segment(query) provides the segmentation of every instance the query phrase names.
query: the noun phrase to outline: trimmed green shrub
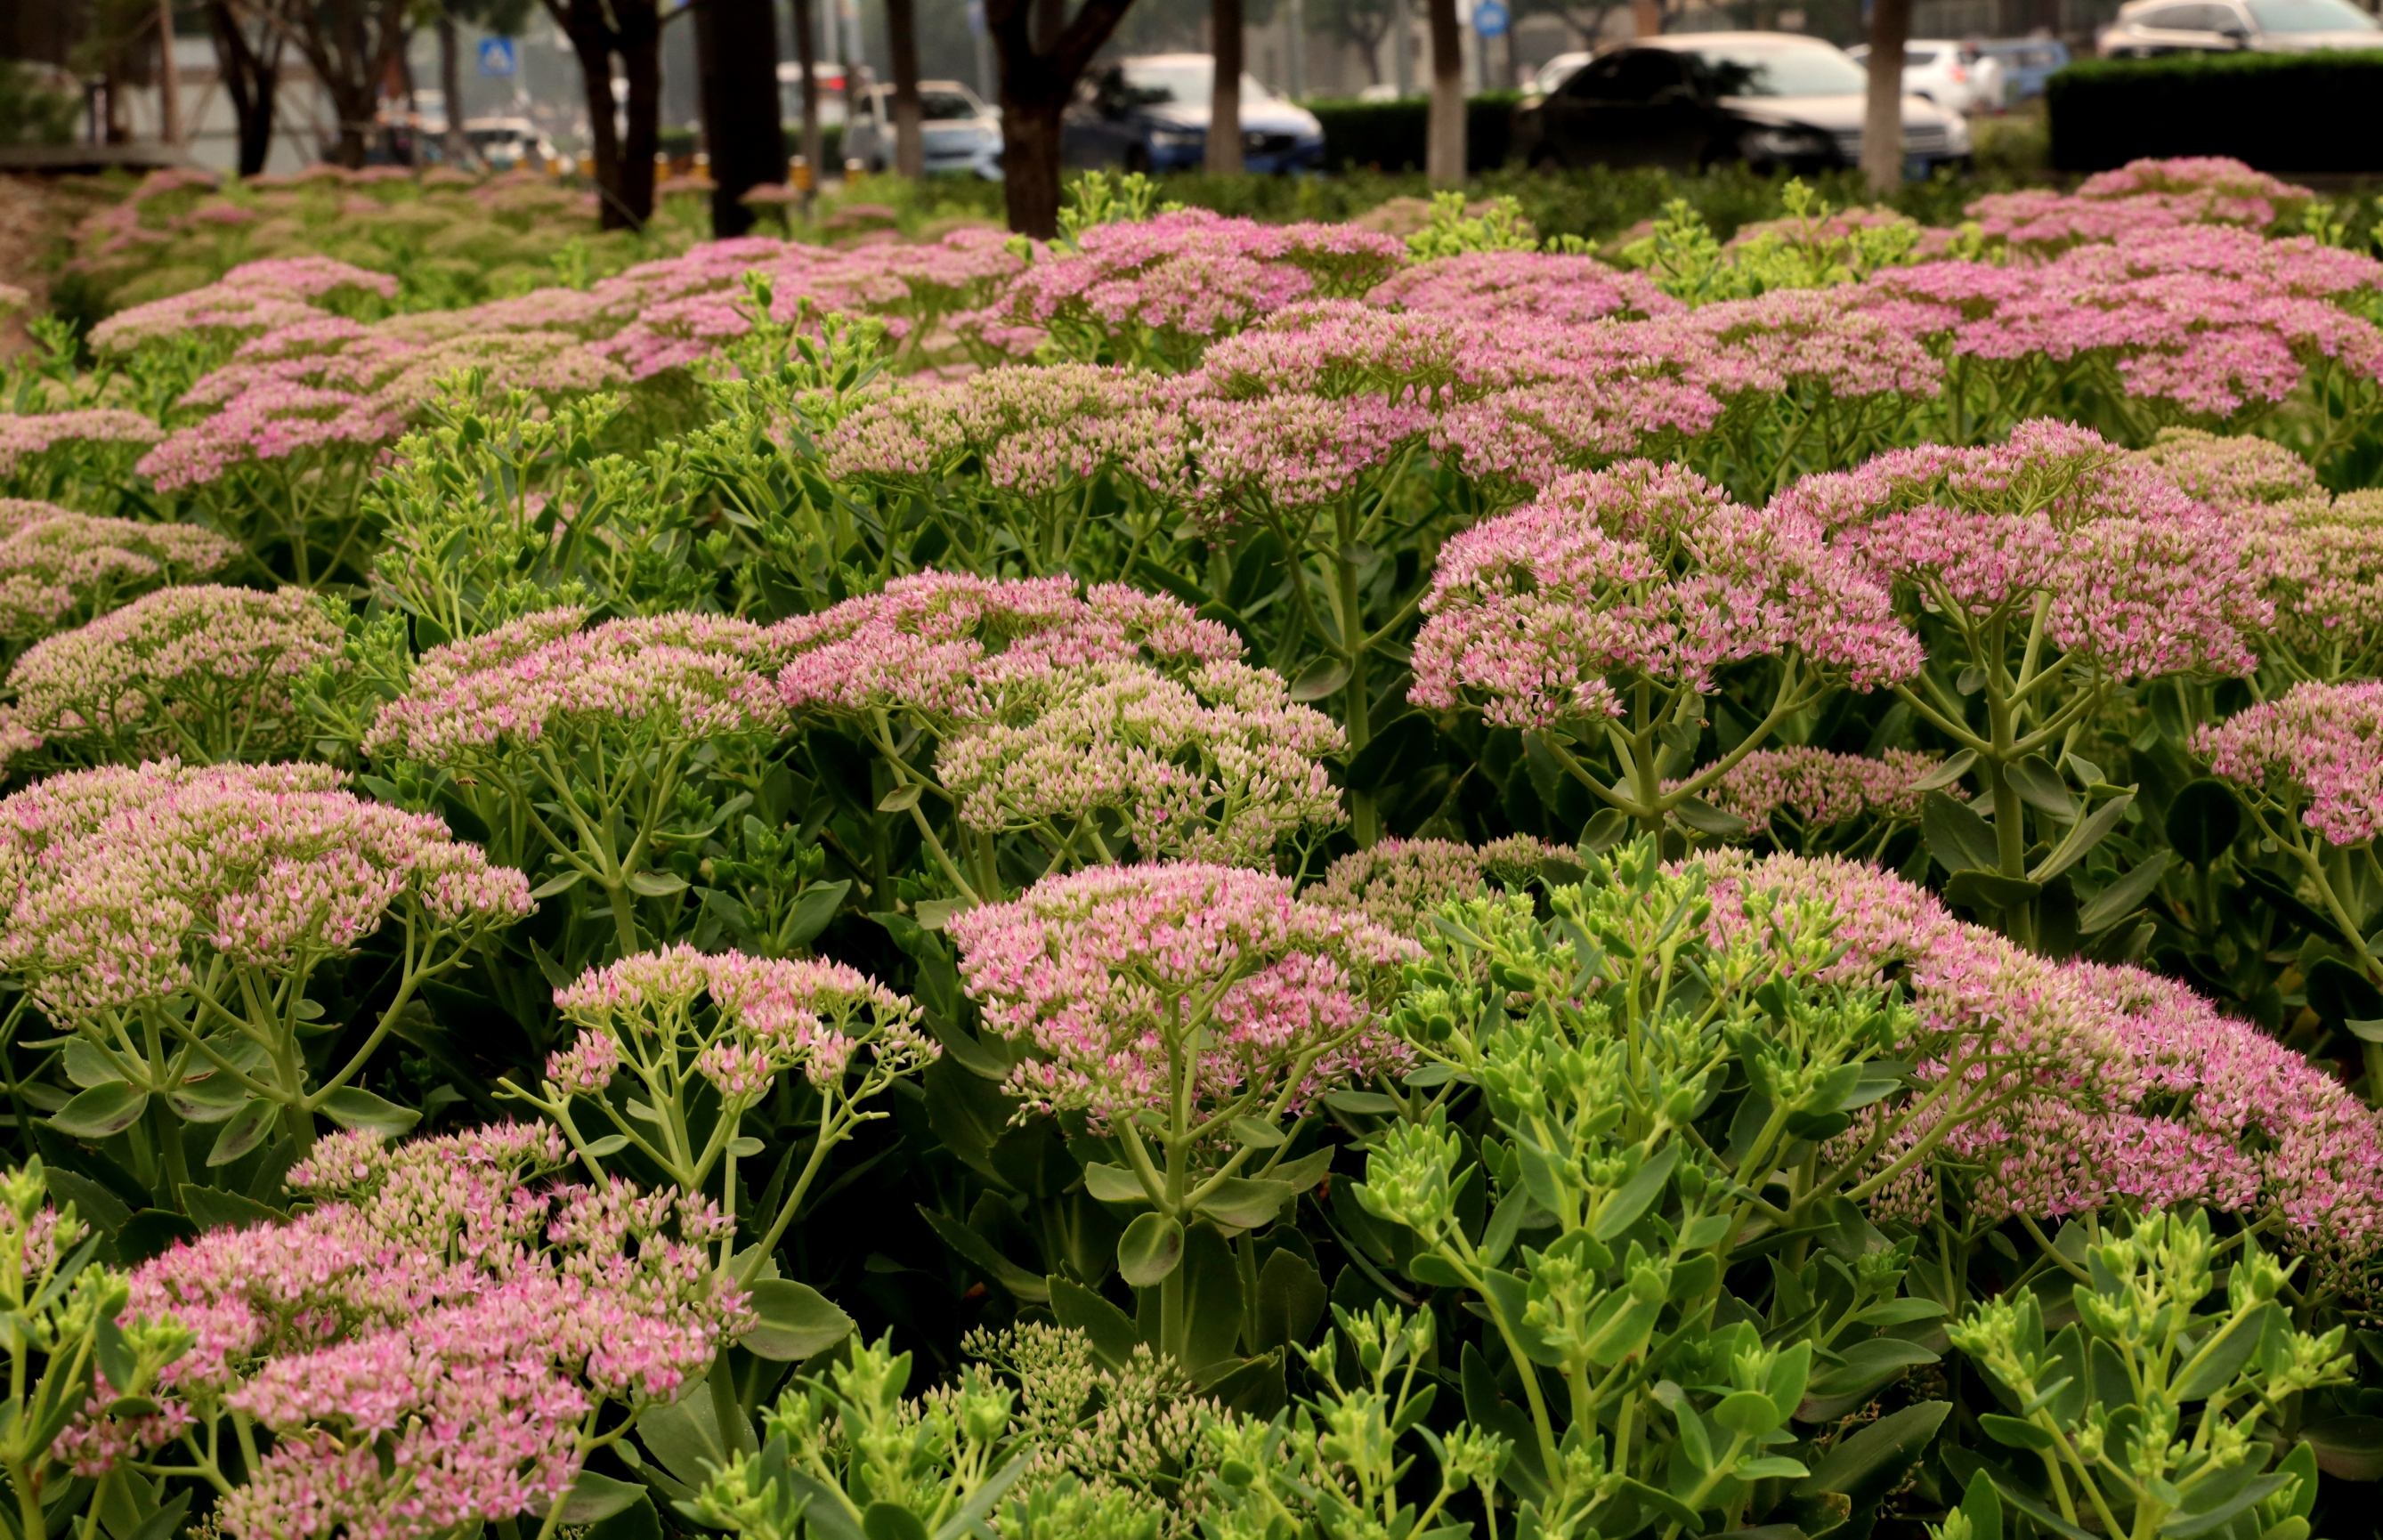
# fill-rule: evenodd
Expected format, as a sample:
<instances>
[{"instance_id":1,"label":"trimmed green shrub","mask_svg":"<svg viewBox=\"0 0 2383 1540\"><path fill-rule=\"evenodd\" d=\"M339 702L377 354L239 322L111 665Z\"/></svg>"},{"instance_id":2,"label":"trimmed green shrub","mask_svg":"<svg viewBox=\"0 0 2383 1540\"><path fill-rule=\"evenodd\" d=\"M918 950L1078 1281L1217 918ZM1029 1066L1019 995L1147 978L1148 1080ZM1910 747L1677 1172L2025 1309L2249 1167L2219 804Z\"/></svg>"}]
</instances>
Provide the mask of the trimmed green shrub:
<instances>
[{"instance_id":1,"label":"trimmed green shrub","mask_svg":"<svg viewBox=\"0 0 2383 1540\"><path fill-rule=\"evenodd\" d=\"M2146 60L2086 60L2073 64L2053 77L2047 88L2054 166L2067 171L2093 171L2116 167L2140 156L2224 155L2275 172L2350 172L2383 170L2383 137L2376 133L2376 104L2383 99L2383 50L2299 54L2179 55Z\"/></svg>"},{"instance_id":2,"label":"trimmed green shrub","mask_svg":"<svg viewBox=\"0 0 2383 1540\"><path fill-rule=\"evenodd\" d=\"M1416 97L1387 102L1366 102L1346 99L1306 103L1324 128L1327 168L1364 167L1390 171L1423 168L1426 158L1428 104L1426 98ZM1511 148L1513 116L1523 96L1511 91L1476 95L1467 101L1467 170L1476 172L1502 166Z\"/></svg>"}]
</instances>

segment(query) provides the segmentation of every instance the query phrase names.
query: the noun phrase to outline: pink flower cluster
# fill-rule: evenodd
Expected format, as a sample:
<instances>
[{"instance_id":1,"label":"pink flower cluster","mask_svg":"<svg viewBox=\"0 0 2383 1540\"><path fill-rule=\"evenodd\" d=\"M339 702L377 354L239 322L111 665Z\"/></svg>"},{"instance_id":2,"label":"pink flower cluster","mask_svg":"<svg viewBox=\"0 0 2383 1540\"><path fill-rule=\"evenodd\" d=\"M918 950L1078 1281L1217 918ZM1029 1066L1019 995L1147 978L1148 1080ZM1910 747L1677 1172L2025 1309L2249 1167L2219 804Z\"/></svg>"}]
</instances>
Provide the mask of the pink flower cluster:
<instances>
[{"instance_id":1,"label":"pink flower cluster","mask_svg":"<svg viewBox=\"0 0 2383 1540\"><path fill-rule=\"evenodd\" d=\"M1404 963L1421 958L1421 948L1390 931L1343 911L1299 902L1289 882L1271 874L1200 864L1097 869L1043 880L1015 902L966 911L948 926L969 992L981 1003L988 1028L1037 1052L1015 1066L1006 1085L1031 1108L1084 1110L1100 1123L1142 1107L1165 1107L1169 1093L1170 1054L1195 1053L1188 1039L1169 1047L1168 1035L1201 1027L1194 1057L1186 1064L1197 1097L1209 1108L1252 1090L1306 1105L1331 1087L1404 1063L1404 1047L1380 1023Z\"/></svg>"},{"instance_id":2,"label":"pink flower cluster","mask_svg":"<svg viewBox=\"0 0 2383 1540\"><path fill-rule=\"evenodd\" d=\"M206 585L163 587L69 632L44 638L19 659L7 676L19 722L56 745L97 757L130 757L183 749L218 758L267 758L295 745L303 733L290 695L294 681L339 653L342 632L311 596L296 588L272 592Z\"/></svg>"},{"instance_id":3,"label":"pink flower cluster","mask_svg":"<svg viewBox=\"0 0 2383 1540\"><path fill-rule=\"evenodd\" d=\"M821 1090L837 1084L864 1043L879 1067L900 1074L933 1059L941 1050L918 1029L919 1008L870 978L838 962L759 958L734 952L707 955L683 944L657 952L638 954L590 971L555 994L557 1008L583 1032L576 1041L549 1058L548 1080L575 1094L598 1094L625 1059L645 1059L654 1045L673 1045L688 1035L699 1001L709 997L717 1020L712 1031L691 1034L709 1041L694 1066L733 1106L749 1106L783 1070L796 1068Z\"/></svg>"},{"instance_id":4,"label":"pink flower cluster","mask_svg":"<svg viewBox=\"0 0 2383 1540\"><path fill-rule=\"evenodd\" d=\"M1141 859L1186 859L1266 868L1282 842L1305 831L1318 836L1343 822L1339 793L1319 759L1346 748L1341 728L1320 711L1292 702L1279 675L1235 661L1214 661L1192 671L1179 682L1137 662L1095 664L1019 683L1004 691L994 718L955 733L936 750L936 775L957 799L962 821L988 832L1044 826L1065 830L1105 813L1117 814Z\"/></svg>"},{"instance_id":5,"label":"pink flower cluster","mask_svg":"<svg viewBox=\"0 0 2383 1540\"><path fill-rule=\"evenodd\" d=\"M2261 174L2241 162L2223 157L2186 157L2163 160L2141 159L2088 179L2070 194L2042 188L1990 194L1967 206L1984 235L2025 254L2043 257L2079 244L2115 242L2186 225L2220 224L2261 231L2308 203L2309 190Z\"/></svg>"},{"instance_id":6,"label":"pink flower cluster","mask_svg":"<svg viewBox=\"0 0 2383 1540\"><path fill-rule=\"evenodd\" d=\"M1097 225L1080 233L1073 250L1047 253L1011 279L990 305L955 319L955 328L1001 353L1028 357L1047 339L1068 356L1088 360L1102 353L1129 358L1152 352L1179 367L1195 358L1202 342L1229 334L1303 300L1360 296L1403 264L1406 247L1398 238L1341 224L1270 225L1182 208L1140 221Z\"/></svg>"},{"instance_id":7,"label":"pink flower cluster","mask_svg":"<svg viewBox=\"0 0 2383 1540\"><path fill-rule=\"evenodd\" d=\"M1704 691L1723 664L1783 654L1864 690L1910 676L1922 661L1918 640L1896 622L1885 589L1821 539L1821 524L1809 513L1777 507L1757 513L1681 468L1635 462L1560 480L1529 507L1463 531L1442 547L1414 651L1414 701L1433 709L1478 708L1493 725L1533 728L1621 712L1611 676L1638 676Z\"/></svg>"},{"instance_id":8,"label":"pink flower cluster","mask_svg":"<svg viewBox=\"0 0 2383 1540\"><path fill-rule=\"evenodd\" d=\"M2048 599L2044 634L2116 679L2194 671L2243 674L2258 665L2243 638L2266 627L2273 613L2234 523L2186 497L2171 480L2081 428L2040 419L2020 425L2002 447L1969 450L1930 446L1883 454L1855 470L1806 477L1773 499L1772 515L1808 521L1830 533L1832 548L1867 573L1943 612L1982 621L1997 613L2025 616L2039 595Z\"/></svg>"},{"instance_id":9,"label":"pink flower cluster","mask_svg":"<svg viewBox=\"0 0 2383 1540\"><path fill-rule=\"evenodd\" d=\"M1970 1076L2020 1093L2006 1109L1951 1132L1943 1149L1956 1164L1974 1168L1972 1198L1983 1212L2056 1218L2128 1201L2152 1207L2190 1201L2277 1221L2290 1240L2332 1265L2356 1263L2383 1245L2383 1126L2339 1083L2251 1024L2225 1016L2186 987L2130 967L2048 961L2023 951L1991 930L1955 920L1932 895L1877 869L1838 858L1709 856L1716 880L1713 928L1724 936L1737 924L1736 895L1750 891L1827 903L1840 914L1845 977L1899 979L1935 1041L1977 1060ZM1915 1176L1880 1197L1880 1205L1912 1218L1933 1207L1936 1177ZM1923 1079L1945 1072L1943 1061L1920 1066Z\"/></svg>"},{"instance_id":10,"label":"pink flower cluster","mask_svg":"<svg viewBox=\"0 0 2383 1540\"><path fill-rule=\"evenodd\" d=\"M777 684L785 706L797 712L864 717L878 711L916 714L941 728L994 717L1003 693L1018 684L1089 665L1142 661L1177 673L1204 663L1238 659L1241 645L1218 622L1198 619L1180 601L1118 585L1095 585L1080 597L1068 577L1003 581L932 571L896 579L879 593L849 599L824 611L783 622L772 635L787 659Z\"/></svg>"},{"instance_id":11,"label":"pink flower cluster","mask_svg":"<svg viewBox=\"0 0 2383 1540\"><path fill-rule=\"evenodd\" d=\"M215 283L118 312L93 327L89 339L93 350L105 353L129 353L144 343L197 331L237 336L310 320L327 314L311 302L343 293L394 299L399 279L316 254L276 258L237 265Z\"/></svg>"},{"instance_id":12,"label":"pink flower cluster","mask_svg":"<svg viewBox=\"0 0 2383 1540\"><path fill-rule=\"evenodd\" d=\"M1414 934L1423 915L1443 904L1476 896L1493 884L1513 893L1538 880L1542 863L1564 854L1535 838L1517 834L1479 846L1438 839L1386 839L1335 860L1321 881L1301 894L1303 902L1359 914L1373 923L1401 934Z\"/></svg>"},{"instance_id":13,"label":"pink flower cluster","mask_svg":"<svg viewBox=\"0 0 2383 1540\"><path fill-rule=\"evenodd\" d=\"M0 413L0 477L19 475L26 458L43 456L61 446L89 444L149 446L165 437L156 425L139 413L113 408L96 408L42 414Z\"/></svg>"},{"instance_id":14,"label":"pink flower cluster","mask_svg":"<svg viewBox=\"0 0 2383 1540\"><path fill-rule=\"evenodd\" d=\"M0 499L0 640L25 641L84 622L154 587L208 575L228 564L240 548L220 536L193 525L92 517L43 502Z\"/></svg>"},{"instance_id":15,"label":"pink flower cluster","mask_svg":"<svg viewBox=\"0 0 2383 1540\"><path fill-rule=\"evenodd\" d=\"M2249 435L2222 436L2190 428L2162 428L2151 445L2136 452L2136 458L2159 468L2192 499L2229 511L2323 495L2314 471L2302 456L2273 441Z\"/></svg>"},{"instance_id":16,"label":"pink flower cluster","mask_svg":"<svg viewBox=\"0 0 2383 1540\"><path fill-rule=\"evenodd\" d=\"M466 934L522 918L534 909L522 874L488 865L479 848L456 842L441 820L361 799L341 789L337 773L317 766L184 768L170 760L132 769L109 768L52 776L0 803L0 891L14 894L0 930L0 962L25 974L44 1010L73 1018L163 999L191 987L208 957L302 979L319 961L352 949L400 905L416 908L429 926Z\"/></svg>"},{"instance_id":17,"label":"pink flower cluster","mask_svg":"<svg viewBox=\"0 0 2383 1540\"><path fill-rule=\"evenodd\" d=\"M588 1417L608 1398L637 1405L673 1401L749 1319L743 1296L713 1274L704 1249L728 1228L708 1201L612 1184L599 1189L543 1180L567 1155L553 1129L502 1126L386 1150L365 1134L328 1139L288 1180L319 1205L288 1224L216 1229L134 1270L130 1315L173 1313L198 1335L195 1348L163 1374L164 1412L130 1424L100 1415L105 1393L66 1439L87 1475L229 1409L272 1432L273 1448L222 1502L225 1529L241 1540L339 1534L411 1540L539 1510L569 1491L587 1450Z\"/></svg>"},{"instance_id":18,"label":"pink flower cluster","mask_svg":"<svg viewBox=\"0 0 2383 1540\"><path fill-rule=\"evenodd\" d=\"M784 649L766 630L745 622L688 612L615 620L581 632L582 610L561 609L527 616L483 635L440 646L423 655L407 694L383 706L364 741L366 752L444 764L574 732L667 732L678 742L777 733L786 720L766 674Z\"/></svg>"},{"instance_id":19,"label":"pink flower cluster","mask_svg":"<svg viewBox=\"0 0 2383 1540\"><path fill-rule=\"evenodd\" d=\"M1004 367L943 384L901 390L863 406L837 427L827 448L830 474L911 490L930 490L972 456L985 483L1006 493L1026 499L1080 496L1087 484L1111 470L1141 487L1177 498L1188 491L1186 425L1176 407L1181 392L1159 377L1135 370L1068 363L1050 368Z\"/></svg>"},{"instance_id":20,"label":"pink flower cluster","mask_svg":"<svg viewBox=\"0 0 2383 1540\"><path fill-rule=\"evenodd\" d=\"M2287 809L2298 808L2301 821L2335 845L2362 845L2383 831L2383 682L2339 684L2301 683L2282 696L2196 730L2193 750L2211 762L2214 773L2269 796Z\"/></svg>"},{"instance_id":21,"label":"pink flower cluster","mask_svg":"<svg viewBox=\"0 0 2383 1540\"><path fill-rule=\"evenodd\" d=\"M1892 821L1917 820L1923 794L1914 786L1938 768L1935 757L1907 749L1890 748L1881 758L1836 753L1807 745L1750 753L1714 784L1708 799L1758 830L1768 830L1773 816L1783 811L1807 829L1824 829L1868 816ZM1945 790L1965 799L1969 791L1957 782Z\"/></svg>"},{"instance_id":22,"label":"pink flower cluster","mask_svg":"<svg viewBox=\"0 0 2383 1540\"><path fill-rule=\"evenodd\" d=\"M1577 327L1608 316L1670 314L1685 308L1638 272L1616 269L1590 256L1515 250L1495 250L1439 258L1414 265L1384 280L1365 296L1367 303L1383 308L1443 315L1500 328Z\"/></svg>"}]
</instances>

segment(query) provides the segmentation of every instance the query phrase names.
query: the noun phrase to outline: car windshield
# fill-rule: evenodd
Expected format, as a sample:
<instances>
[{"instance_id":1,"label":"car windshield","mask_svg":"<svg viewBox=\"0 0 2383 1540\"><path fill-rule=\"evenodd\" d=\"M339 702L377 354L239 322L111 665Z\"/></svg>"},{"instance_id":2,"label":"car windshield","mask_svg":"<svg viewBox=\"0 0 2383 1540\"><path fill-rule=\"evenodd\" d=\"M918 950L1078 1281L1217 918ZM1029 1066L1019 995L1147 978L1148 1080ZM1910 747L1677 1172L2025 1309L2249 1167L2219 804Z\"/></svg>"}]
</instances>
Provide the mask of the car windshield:
<instances>
[{"instance_id":1,"label":"car windshield","mask_svg":"<svg viewBox=\"0 0 2383 1540\"><path fill-rule=\"evenodd\" d=\"M2382 30L2376 19L2345 0L2247 0L2248 7L2261 31L2272 33L2338 31L2374 31Z\"/></svg>"},{"instance_id":2,"label":"car windshield","mask_svg":"<svg viewBox=\"0 0 2383 1540\"><path fill-rule=\"evenodd\" d=\"M1823 45L1767 48L1710 46L1693 51L1712 79L1717 95L1793 97L1862 93L1868 85L1864 69L1837 49Z\"/></svg>"},{"instance_id":3,"label":"car windshield","mask_svg":"<svg viewBox=\"0 0 2383 1540\"><path fill-rule=\"evenodd\" d=\"M979 113L976 105L969 98L957 92L922 91L920 94L921 116L925 121L948 121L973 118Z\"/></svg>"},{"instance_id":4,"label":"car windshield","mask_svg":"<svg viewBox=\"0 0 2383 1540\"><path fill-rule=\"evenodd\" d=\"M1122 69L1124 100L1138 106L1174 104L1206 105L1211 96L1214 67L1210 60L1202 59L1177 63L1128 65ZM1269 99L1267 91L1253 77L1244 72L1240 85L1243 104Z\"/></svg>"}]
</instances>

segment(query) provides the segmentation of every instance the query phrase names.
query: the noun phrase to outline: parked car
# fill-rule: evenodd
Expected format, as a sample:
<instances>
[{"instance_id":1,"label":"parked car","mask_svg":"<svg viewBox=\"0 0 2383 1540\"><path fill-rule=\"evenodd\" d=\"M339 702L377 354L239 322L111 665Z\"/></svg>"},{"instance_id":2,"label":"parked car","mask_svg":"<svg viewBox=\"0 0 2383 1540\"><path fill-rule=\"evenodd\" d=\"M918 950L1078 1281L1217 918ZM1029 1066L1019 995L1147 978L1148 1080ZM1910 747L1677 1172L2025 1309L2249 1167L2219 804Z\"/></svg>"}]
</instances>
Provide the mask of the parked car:
<instances>
[{"instance_id":1,"label":"parked car","mask_svg":"<svg viewBox=\"0 0 2383 1540\"><path fill-rule=\"evenodd\" d=\"M2120 8L2117 21L2101 34L2097 43L2102 56L2147 57L2171 53L2254 51L2280 52L2383 48L2383 24L2348 0L2133 0Z\"/></svg>"},{"instance_id":2,"label":"parked car","mask_svg":"<svg viewBox=\"0 0 2383 1540\"><path fill-rule=\"evenodd\" d=\"M818 86L820 96L820 120L822 128L842 125L847 109L846 75L842 64L821 61L813 65L813 78ZM800 121L803 98L801 66L796 62L784 62L775 68L780 89L782 121L790 125Z\"/></svg>"},{"instance_id":3,"label":"parked car","mask_svg":"<svg viewBox=\"0 0 2383 1540\"><path fill-rule=\"evenodd\" d=\"M2050 77L2069 63L2071 55L2066 44L2051 37L2018 39L1987 40L1972 44L1982 56L1989 56L1999 62L2004 75L2003 102L2006 107L2042 96Z\"/></svg>"},{"instance_id":4,"label":"parked car","mask_svg":"<svg viewBox=\"0 0 2383 1540\"><path fill-rule=\"evenodd\" d=\"M2002 108L2003 74L2000 63L1963 43L1945 40L1911 40L1906 43L1902 86L1908 94L1918 95L1949 110L1968 114ZM1868 45L1848 48L1847 55L1867 68Z\"/></svg>"},{"instance_id":5,"label":"parked car","mask_svg":"<svg viewBox=\"0 0 2383 1540\"><path fill-rule=\"evenodd\" d=\"M1063 117L1063 154L1068 164L1080 166L1117 165L1130 170L1153 172L1197 167L1204 159L1214 68L1210 55L1178 54L1127 58L1093 71ZM1321 169L1325 156L1321 123L1307 110L1276 97L1247 73L1241 81L1240 129L1243 136L1245 166L1251 171L1281 172Z\"/></svg>"},{"instance_id":6,"label":"parked car","mask_svg":"<svg viewBox=\"0 0 2383 1540\"><path fill-rule=\"evenodd\" d=\"M1587 51L1574 51L1559 54L1541 66L1533 78L1531 90L1543 94L1554 92L1567 80L1595 58L1595 53Z\"/></svg>"},{"instance_id":7,"label":"parked car","mask_svg":"<svg viewBox=\"0 0 2383 1540\"><path fill-rule=\"evenodd\" d=\"M1862 68L1832 44L1800 35L1759 32L1677 33L1646 38L1604 53L1550 94L1526 98L1516 117L1516 153L1532 166L1660 165L1688 170L1737 160L1759 169L1805 172L1859 164L1867 78ZM1970 134L1962 116L1914 95L1903 100L1903 147L1908 173L1922 177L1937 166L1968 162Z\"/></svg>"},{"instance_id":8,"label":"parked car","mask_svg":"<svg viewBox=\"0 0 2383 1540\"><path fill-rule=\"evenodd\" d=\"M966 84L952 80L921 80L919 86L925 170L931 174L971 174L989 181L1001 179L1002 131L999 111L986 105ZM859 96L844 141L844 156L859 161L873 173L890 170L897 164L894 91L890 85L872 86Z\"/></svg>"}]
</instances>

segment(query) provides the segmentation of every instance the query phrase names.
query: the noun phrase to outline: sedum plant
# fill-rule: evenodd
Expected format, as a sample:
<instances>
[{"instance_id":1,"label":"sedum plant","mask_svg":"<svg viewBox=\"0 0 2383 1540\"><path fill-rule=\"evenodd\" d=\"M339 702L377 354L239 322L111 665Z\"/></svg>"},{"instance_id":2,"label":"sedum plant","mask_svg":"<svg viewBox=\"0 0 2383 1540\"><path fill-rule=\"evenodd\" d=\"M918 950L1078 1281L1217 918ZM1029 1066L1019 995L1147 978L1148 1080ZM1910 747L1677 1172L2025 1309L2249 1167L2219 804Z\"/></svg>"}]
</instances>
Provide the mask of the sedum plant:
<instances>
[{"instance_id":1,"label":"sedum plant","mask_svg":"<svg viewBox=\"0 0 2383 1540\"><path fill-rule=\"evenodd\" d=\"M50 1119L58 1131L91 1141L129 1134L141 1177L178 1208L191 1182L184 1125L220 1125L204 1160L210 1168L234 1162L271 1136L311 1147L318 1114L346 1127L404 1130L420 1115L362 1088L359 1078L426 985L453 972L482 938L532 911L525 880L454 839L441 821L354 797L337 770L318 766L187 768L171 762L57 774L0 803L0 889L15 895L0 924L0 963L24 981L30 1000L63 1029L64 1066L80 1091ZM333 969L387 928L390 993L365 1000L340 1000ZM360 1019L343 1022L331 1014L341 1004Z\"/></svg>"},{"instance_id":2,"label":"sedum plant","mask_svg":"<svg viewBox=\"0 0 2383 1540\"><path fill-rule=\"evenodd\" d=\"M72 630L157 587L212 575L229 564L240 548L219 536L197 527L93 517L39 501L0 499L0 659L56 632Z\"/></svg>"},{"instance_id":3,"label":"sedum plant","mask_svg":"<svg viewBox=\"0 0 2383 1540\"><path fill-rule=\"evenodd\" d=\"M1993 1463L1984 1467L1996 1495L2050 1533L2140 1536L2247 1533L2303 1535L2317 1475L2312 1448L2303 1443L2268 1469L2301 1396L2352 1377L2342 1326L2315 1336L2294 1326L2288 1298L2293 1266L2278 1262L2247 1232L2218 1241L2201 1211L2148 1214L2087 1245L2074 1300L2077 1320L2048 1337L2041 1302L2023 1289L1985 1302L1949 1328L1951 1342L1981 1368L2005 1411L1981 1414L1979 1427L2019 1464L2040 1463L2043 1491ZM2223 1301L2213 1300L2227 1253Z\"/></svg>"}]
</instances>

